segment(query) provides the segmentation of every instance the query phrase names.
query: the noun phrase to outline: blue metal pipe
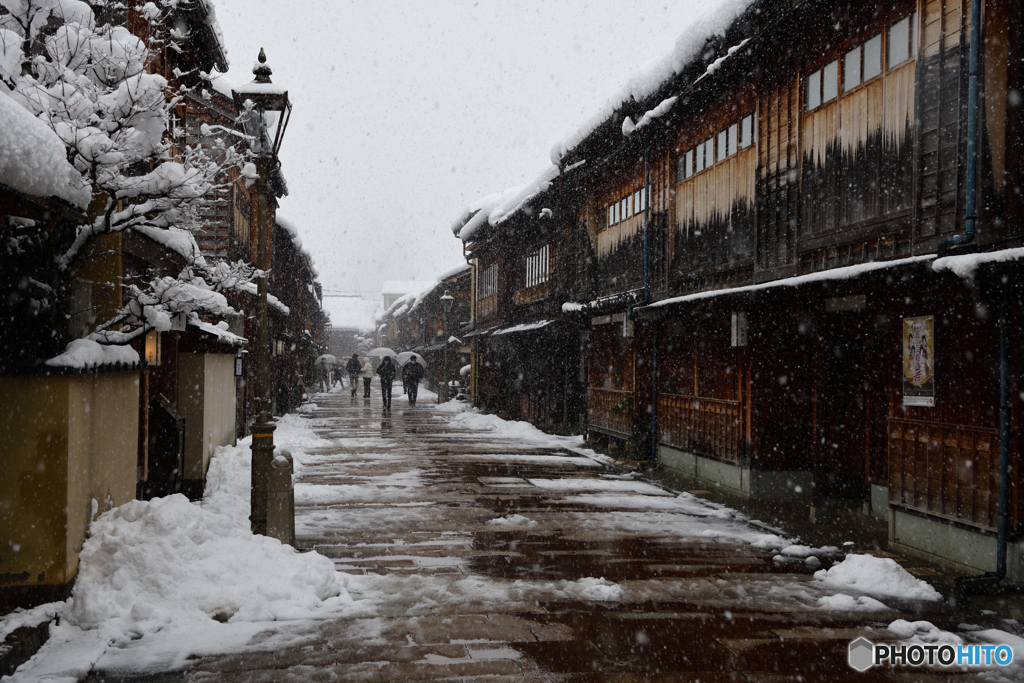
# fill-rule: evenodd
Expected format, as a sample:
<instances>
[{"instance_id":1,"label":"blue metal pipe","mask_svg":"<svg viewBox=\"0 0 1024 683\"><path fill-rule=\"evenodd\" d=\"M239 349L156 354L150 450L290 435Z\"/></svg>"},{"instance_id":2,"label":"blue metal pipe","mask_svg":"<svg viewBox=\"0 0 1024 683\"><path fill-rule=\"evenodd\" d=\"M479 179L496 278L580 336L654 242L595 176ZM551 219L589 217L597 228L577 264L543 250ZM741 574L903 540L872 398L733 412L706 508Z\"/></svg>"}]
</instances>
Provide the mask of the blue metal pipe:
<instances>
[{"instance_id":1,"label":"blue metal pipe","mask_svg":"<svg viewBox=\"0 0 1024 683\"><path fill-rule=\"evenodd\" d=\"M1000 409L999 478L998 518L997 535L997 565L996 574L999 579L1006 577L1007 561L1009 478L1010 406L1010 375L1009 352L1010 342L1009 305L1009 293L1004 291L1000 305L999 320L1000 342Z\"/></svg>"},{"instance_id":2,"label":"blue metal pipe","mask_svg":"<svg viewBox=\"0 0 1024 683\"><path fill-rule=\"evenodd\" d=\"M635 321L634 309L649 303L651 298L650 291L650 206L651 202L650 185L649 148L645 148L644 155L644 201L645 205L644 214L644 240L643 269L644 289L643 300L627 306L627 316L631 321ZM652 322L654 333L653 340L654 348L652 356L653 399L652 404L652 424L653 436L649 458L653 461L657 461L657 322Z\"/></svg>"},{"instance_id":3,"label":"blue metal pipe","mask_svg":"<svg viewBox=\"0 0 1024 683\"><path fill-rule=\"evenodd\" d=\"M965 193L966 191L964 232L943 240L938 247L938 257L945 256L951 249L971 242L975 239L977 212L977 152L980 66L982 45L981 28L981 8L983 0L974 0L971 4L968 98L967 147Z\"/></svg>"}]
</instances>

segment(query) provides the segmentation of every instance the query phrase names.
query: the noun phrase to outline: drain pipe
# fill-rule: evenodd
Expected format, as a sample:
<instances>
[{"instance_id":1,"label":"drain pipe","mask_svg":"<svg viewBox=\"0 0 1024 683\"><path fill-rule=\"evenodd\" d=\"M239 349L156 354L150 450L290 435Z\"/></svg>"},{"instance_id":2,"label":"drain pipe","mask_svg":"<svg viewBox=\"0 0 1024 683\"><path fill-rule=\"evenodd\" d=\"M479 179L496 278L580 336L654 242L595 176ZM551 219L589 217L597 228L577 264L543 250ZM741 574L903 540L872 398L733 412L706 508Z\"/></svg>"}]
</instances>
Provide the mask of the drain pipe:
<instances>
[{"instance_id":1,"label":"drain pipe","mask_svg":"<svg viewBox=\"0 0 1024 683\"><path fill-rule=\"evenodd\" d=\"M999 432L999 479L997 535L997 560L995 572L985 574L1001 580L1006 576L1007 560L1008 525L1010 415L1010 377L1009 356L1010 336L1009 313L1009 292L1004 288L1001 292L998 323L1000 339L1000 389Z\"/></svg>"},{"instance_id":2,"label":"drain pipe","mask_svg":"<svg viewBox=\"0 0 1024 683\"><path fill-rule=\"evenodd\" d=\"M982 43L981 30L981 10L982 0L971 2L968 98L968 106L965 194L966 192L964 232L943 240L938 247L938 257L943 257L953 248L972 242L975 238L977 211L976 200L977 150L979 97L979 78Z\"/></svg>"},{"instance_id":3,"label":"drain pipe","mask_svg":"<svg viewBox=\"0 0 1024 683\"><path fill-rule=\"evenodd\" d=\"M644 292L642 300L627 307L627 317L632 321L636 322L634 311L637 307L647 305L650 301L650 214L651 206L649 155L649 148L644 149L644 227L643 268ZM652 439L649 459L653 462L657 462L657 396L658 392L657 383L657 322L649 321L653 328L652 376L653 380L652 397Z\"/></svg>"},{"instance_id":4,"label":"drain pipe","mask_svg":"<svg viewBox=\"0 0 1024 683\"><path fill-rule=\"evenodd\" d=\"M997 290L1000 298L998 320L1000 350L999 467L996 572L985 572L982 578L994 578L998 581L1005 577L1007 564L1009 475L1010 385L1009 350L1009 293L1005 285ZM978 126L980 62L982 45L981 12L982 0L975 0L971 5L968 101L965 221L964 232L943 240L938 247L938 258L947 255L951 249L970 243L975 239L977 214L976 184L978 161Z\"/></svg>"}]
</instances>

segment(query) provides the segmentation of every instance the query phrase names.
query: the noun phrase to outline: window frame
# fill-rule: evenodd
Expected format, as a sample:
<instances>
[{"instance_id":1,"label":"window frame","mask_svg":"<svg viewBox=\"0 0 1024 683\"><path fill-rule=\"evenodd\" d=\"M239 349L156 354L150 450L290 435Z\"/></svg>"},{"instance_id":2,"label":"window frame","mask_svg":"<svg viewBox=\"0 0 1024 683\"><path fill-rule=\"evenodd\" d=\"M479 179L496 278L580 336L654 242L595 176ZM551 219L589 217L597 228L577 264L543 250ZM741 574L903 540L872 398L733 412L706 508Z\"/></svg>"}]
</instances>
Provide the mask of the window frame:
<instances>
[{"instance_id":1,"label":"window frame","mask_svg":"<svg viewBox=\"0 0 1024 683\"><path fill-rule=\"evenodd\" d=\"M892 70L903 65L916 57L916 10L887 26L884 32L886 36L885 55L885 70ZM898 26L906 21L906 55L897 61L893 59L893 43L902 41L894 41L893 31Z\"/></svg>"}]
</instances>

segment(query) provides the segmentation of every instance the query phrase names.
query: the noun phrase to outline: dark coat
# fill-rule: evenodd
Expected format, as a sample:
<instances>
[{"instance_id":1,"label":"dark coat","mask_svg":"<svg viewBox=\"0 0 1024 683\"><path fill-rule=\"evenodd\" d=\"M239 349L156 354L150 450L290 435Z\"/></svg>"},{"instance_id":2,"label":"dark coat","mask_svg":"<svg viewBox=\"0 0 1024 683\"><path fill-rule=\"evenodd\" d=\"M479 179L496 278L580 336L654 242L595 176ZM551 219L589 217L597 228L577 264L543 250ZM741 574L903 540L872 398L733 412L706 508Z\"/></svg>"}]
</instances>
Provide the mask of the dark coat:
<instances>
[{"instance_id":1,"label":"dark coat","mask_svg":"<svg viewBox=\"0 0 1024 683\"><path fill-rule=\"evenodd\" d=\"M380 376L381 382L389 384L393 383L396 373L396 367L394 363L385 361L377 368L376 373Z\"/></svg>"},{"instance_id":2,"label":"dark coat","mask_svg":"<svg viewBox=\"0 0 1024 683\"><path fill-rule=\"evenodd\" d=\"M424 370L420 363L409 361L404 368L404 371L409 381L416 382L418 383L424 375Z\"/></svg>"},{"instance_id":3,"label":"dark coat","mask_svg":"<svg viewBox=\"0 0 1024 683\"><path fill-rule=\"evenodd\" d=\"M359 374L362 368L362 364L357 358L353 357L347 361L346 366L347 373L351 375Z\"/></svg>"}]
</instances>

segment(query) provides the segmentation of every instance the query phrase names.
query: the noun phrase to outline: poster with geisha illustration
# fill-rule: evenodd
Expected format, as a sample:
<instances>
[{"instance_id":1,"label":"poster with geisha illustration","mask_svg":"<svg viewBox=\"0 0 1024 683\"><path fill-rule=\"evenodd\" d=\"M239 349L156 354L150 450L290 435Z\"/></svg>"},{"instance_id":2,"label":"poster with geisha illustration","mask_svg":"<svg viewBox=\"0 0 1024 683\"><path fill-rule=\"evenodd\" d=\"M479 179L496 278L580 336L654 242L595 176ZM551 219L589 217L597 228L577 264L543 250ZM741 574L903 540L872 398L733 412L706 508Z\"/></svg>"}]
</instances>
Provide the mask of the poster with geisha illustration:
<instances>
[{"instance_id":1,"label":"poster with geisha illustration","mask_svg":"<svg viewBox=\"0 0 1024 683\"><path fill-rule=\"evenodd\" d=\"M903 405L933 407L935 403L934 362L934 316L927 317L905 318L903 328Z\"/></svg>"}]
</instances>

